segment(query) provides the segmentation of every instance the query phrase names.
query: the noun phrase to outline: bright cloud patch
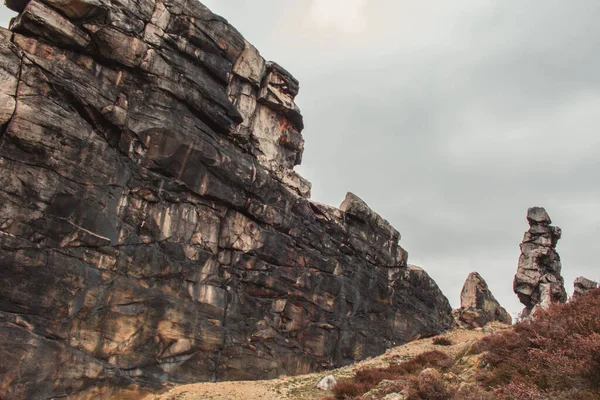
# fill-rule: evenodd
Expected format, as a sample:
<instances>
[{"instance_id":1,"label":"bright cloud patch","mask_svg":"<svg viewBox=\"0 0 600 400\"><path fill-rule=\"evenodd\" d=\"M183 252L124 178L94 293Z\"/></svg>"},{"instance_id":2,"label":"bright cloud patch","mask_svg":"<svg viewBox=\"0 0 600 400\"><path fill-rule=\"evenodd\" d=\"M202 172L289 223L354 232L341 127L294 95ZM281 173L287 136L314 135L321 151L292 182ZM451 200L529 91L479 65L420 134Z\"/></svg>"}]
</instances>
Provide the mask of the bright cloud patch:
<instances>
[{"instance_id":1,"label":"bright cloud patch","mask_svg":"<svg viewBox=\"0 0 600 400\"><path fill-rule=\"evenodd\" d=\"M367 3L366 0L313 0L311 8L311 17L321 28L333 28L341 31L345 33L356 33L366 29L366 22L364 18L364 9Z\"/></svg>"}]
</instances>

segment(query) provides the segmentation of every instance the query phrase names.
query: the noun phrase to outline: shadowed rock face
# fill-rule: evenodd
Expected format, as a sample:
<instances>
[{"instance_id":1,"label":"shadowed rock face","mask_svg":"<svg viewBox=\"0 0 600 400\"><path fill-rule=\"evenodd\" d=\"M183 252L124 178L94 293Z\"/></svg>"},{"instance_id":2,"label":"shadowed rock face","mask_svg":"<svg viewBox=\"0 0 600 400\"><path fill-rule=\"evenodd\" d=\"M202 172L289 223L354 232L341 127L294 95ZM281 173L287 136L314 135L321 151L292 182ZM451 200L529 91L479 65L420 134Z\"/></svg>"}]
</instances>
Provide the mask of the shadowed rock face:
<instances>
[{"instance_id":1,"label":"shadowed rock face","mask_svg":"<svg viewBox=\"0 0 600 400\"><path fill-rule=\"evenodd\" d=\"M567 296L564 286L564 281L561 275L561 265L560 258L555 249L557 243L561 236L561 229L550 225L552 222L545 209L540 207L533 207L528 210L527 217L530 228L525 234L521 246L521 254L519 259L518 270L514 278L513 288L519 299L525 306L522 316L527 317L537 307L545 308L550 304L556 302L566 302Z\"/></svg>"},{"instance_id":2,"label":"shadowed rock face","mask_svg":"<svg viewBox=\"0 0 600 400\"><path fill-rule=\"evenodd\" d=\"M451 326L450 305L426 272L406 265L407 253L398 245L399 233L356 196L349 194L341 210L310 201L310 184L293 171L303 155L302 117L294 101L300 85L289 73L275 63L267 62L231 25L194 0L108 1L104 0L30 1L10 0L9 7L20 12L9 31L0 28L0 342L0 391L4 399L91 396L122 397L166 383L267 378L343 365L382 352L413 337L439 332Z\"/></svg>"},{"instance_id":3,"label":"shadowed rock face","mask_svg":"<svg viewBox=\"0 0 600 400\"><path fill-rule=\"evenodd\" d=\"M453 312L456 321L460 327L471 329L480 328L493 321L498 321L507 324L512 324L512 319L510 315L497 301L489 289L486 282L477 272L472 272L467 278L461 292L461 307Z\"/></svg>"},{"instance_id":4,"label":"shadowed rock face","mask_svg":"<svg viewBox=\"0 0 600 400\"><path fill-rule=\"evenodd\" d=\"M598 283L594 281L588 279L584 277L577 277L574 282L574 287L573 298L576 298L588 292L598 288Z\"/></svg>"}]
</instances>

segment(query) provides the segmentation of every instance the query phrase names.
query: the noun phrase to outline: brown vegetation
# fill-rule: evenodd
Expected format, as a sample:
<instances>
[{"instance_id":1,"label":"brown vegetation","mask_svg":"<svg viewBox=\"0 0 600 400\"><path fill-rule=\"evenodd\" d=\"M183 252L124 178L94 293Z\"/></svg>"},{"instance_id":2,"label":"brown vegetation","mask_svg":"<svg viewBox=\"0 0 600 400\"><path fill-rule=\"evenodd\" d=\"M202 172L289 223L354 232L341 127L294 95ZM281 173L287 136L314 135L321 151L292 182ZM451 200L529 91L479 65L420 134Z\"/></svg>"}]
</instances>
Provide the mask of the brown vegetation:
<instances>
[{"instance_id":1,"label":"brown vegetation","mask_svg":"<svg viewBox=\"0 0 600 400\"><path fill-rule=\"evenodd\" d=\"M443 346L450 346L454 344L450 339L444 336L438 336L434 338L432 342L434 345Z\"/></svg>"},{"instance_id":2,"label":"brown vegetation","mask_svg":"<svg viewBox=\"0 0 600 400\"><path fill-rule=\"evenodd\" d=\"M488 336L481 341L470 353L480 354L474 381L462 385L458 382L444 379L442 374L450 370L460 373L461 366L445 353L436 350L423 353L409 360L382 368L365 369L357 371L352 379L342 381L332 390L337 400L357 399L377 386L384 380L395 382L381 386L378 396L394 392L404 392L409 400L538 400L556 399L583 400L600 399L600 303L600 288L565 304L558 304L536 314L534 318L516 324L512 330ZM438 345L448 345L444 337L437 337L432 343Z\"/></svg>"},{"instance_id":3,"label":"brown vegetation","mask_svg":"<svg viewBox=\"0 0 600 400\"><path fill-rule=\"evenodd\" d=\"M541 311L532 319L516 324L513 330L502 334L487 337L482 341L481 350L485 351L484 361L489 366L480 373L478 378L482 386L496 389L495 393L502 399L600 399L600 290L596 290L566 304L556 304L546 311Z\"/></svg>"},{"instance_id":4,"label":"brown vegetation","mask_svg":"<svg viewBox=\"0 0 600 400\"><path fill-rule=\"evenodd\" d=\"M353 379L339 382L333 390L336 399L341 400L362 395L372 389L384 380L398 380L401 378L407 378L406 382L412 387L414 387L414 395L409 399L414 400L420 400L422 393L429 392L438 388L439 384L435 379L430 382L421 382L416 379L419 372L427 368L433 368L444 370L450 368L453 364L452 358L440 351L435 350L420 354L410 360L391 365L384 368L377 368L360 370L356 372Z\"/></svg>"}]
</instances>

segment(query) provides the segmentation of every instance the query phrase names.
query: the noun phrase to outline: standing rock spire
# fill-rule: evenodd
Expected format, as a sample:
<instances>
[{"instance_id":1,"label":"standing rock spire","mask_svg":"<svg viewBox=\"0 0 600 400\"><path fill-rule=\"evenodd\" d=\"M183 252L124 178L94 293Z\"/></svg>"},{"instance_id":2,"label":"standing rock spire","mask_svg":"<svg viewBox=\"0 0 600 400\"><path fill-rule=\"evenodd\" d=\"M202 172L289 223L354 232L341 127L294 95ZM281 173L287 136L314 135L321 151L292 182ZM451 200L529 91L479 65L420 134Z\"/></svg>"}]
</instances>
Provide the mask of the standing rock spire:
<instances>
[{"instance_id":1,"label":"standing rock spire","mask_svg":"<svg viewBox=\"0 0 600 400\"><path fill-rule=\"evenodd\" d=\"M536 307L544 308L553 303L559 302L564 303L568 299L564 286L564 281L561 275L561 264L560 257L556 251L556 245L561 236L561 228L550 225L552 221L544 208L538 207L528 209L527 218L530 228L525 234L520 246L521 250L517 272L514 279L513 288L519 299L525 306L522 316L528 317Z\"/></svg>"}]
</instances>

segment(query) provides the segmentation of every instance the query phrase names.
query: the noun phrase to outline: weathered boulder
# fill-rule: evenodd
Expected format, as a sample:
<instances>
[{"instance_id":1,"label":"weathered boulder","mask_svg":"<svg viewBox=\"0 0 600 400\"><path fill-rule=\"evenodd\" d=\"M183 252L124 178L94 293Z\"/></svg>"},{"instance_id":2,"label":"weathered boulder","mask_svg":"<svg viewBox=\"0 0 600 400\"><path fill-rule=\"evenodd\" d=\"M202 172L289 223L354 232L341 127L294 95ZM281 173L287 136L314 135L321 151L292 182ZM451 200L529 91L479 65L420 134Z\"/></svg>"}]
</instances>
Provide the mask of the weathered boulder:
<instances>
[{"instance_id":1,"label":"weathered boulder","mask_svg":"<svg viewBox=\"0 0 600 400\"><path fill-rule=\"evenodd\" d=\"M476 272L471 272L467 278L463 286L460 297L461 301L461 307L452 312L459 327L470 329L480 328L491 322L496 321L508 324L512 324L512 319L510 315L498 302L493 295L484 279Z\"/></svg>"},{"instance_id":2,"label":"weathered boulder","mask_svg":"<svg viewBox=\"0 0 600 400\"><path fill-rule=\"evenodd\" d=\"M439 333L452 325L450 305L426 272L407 265L407 253L398 245L399 233L355 196L340 209L309 201L310 184L292 169L301 162L303 119L294 101L300 85L285 69L268 61L229 24L195 0L140 0L135 2L96 0L10 0L7 5L21 13L12 23L12 32L0 28L0 352L0 392L3 399L67 397L116 397L170 383L269 378L344 365L382 352L420 335Z\"/></svg>"},{"instance_id":3,"label":"weathered boulder","mask_svg":"<svg viewBox=\"0 0 600 400\"><path fill-rule=\"evenodd\" d=\"M588 292L598 288L598 283L594 281L588 279L584 277L577 277L574 282L574 287L573 298L576 298Z\"/></svg>"},{"instance_id":4,"label":"weathered boulder","mask_svg":"<svg viewBox=\"0 0 600 400\"><path fill-rule=\"evenodd\" d=\"M317 389L324 390L331 390L337 383L337 381L333 375L327 375L318 382L315 386Z\"/></svg>"},{"instance_id":5,"label":"weathered boulder","mask_svg":"<svg viewBox=\"0 0 600 400\"><path fill-rule=\"evenodd\" d=\"M521 250L517 272L514 278L513 288L519 299L525 306L522 316L527 318L536 307L544 308L552 303L559 302L566 302L567 296L564 286L564 280L561 274L561 260L555 249L557 243L561 236L561 229L551 225L551 220L545 209L540 207L533 207L528 210L527 217L530 228L525 234L520 246Z\"/></svg>"}]
</instances>

